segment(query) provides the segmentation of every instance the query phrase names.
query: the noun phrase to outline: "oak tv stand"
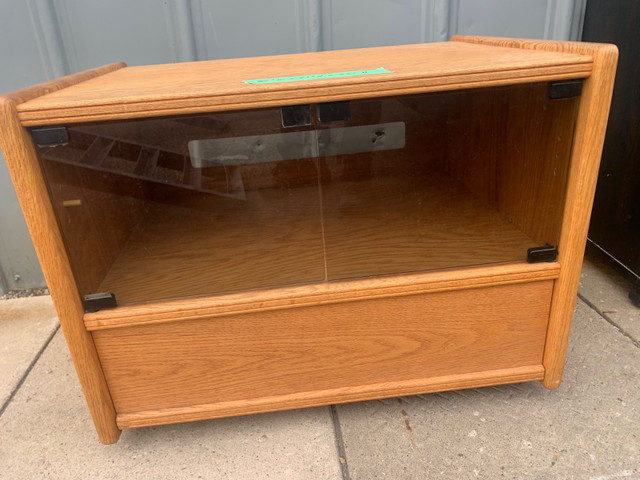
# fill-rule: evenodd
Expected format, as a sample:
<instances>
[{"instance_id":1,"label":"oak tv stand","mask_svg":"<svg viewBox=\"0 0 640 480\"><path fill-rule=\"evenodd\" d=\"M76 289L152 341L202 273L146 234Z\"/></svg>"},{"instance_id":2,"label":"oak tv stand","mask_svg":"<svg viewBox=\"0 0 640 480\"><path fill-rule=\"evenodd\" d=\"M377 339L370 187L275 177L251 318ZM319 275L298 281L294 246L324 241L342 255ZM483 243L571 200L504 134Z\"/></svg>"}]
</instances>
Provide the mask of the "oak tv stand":
<instances>
[{"instance_id":1,"label":"oak tv stand","mask_svg":"<svg viewBox=\"0 0 640 480\"><path fill-rule=\"evenodd\" d=\"M342 402L535 380L552 389L560 384L618 53L611 45L456 36L452 42L140 67L111 64L3 96L1 145L101 442L117 442L121 429Z\"/></svg>"}]
</instances>

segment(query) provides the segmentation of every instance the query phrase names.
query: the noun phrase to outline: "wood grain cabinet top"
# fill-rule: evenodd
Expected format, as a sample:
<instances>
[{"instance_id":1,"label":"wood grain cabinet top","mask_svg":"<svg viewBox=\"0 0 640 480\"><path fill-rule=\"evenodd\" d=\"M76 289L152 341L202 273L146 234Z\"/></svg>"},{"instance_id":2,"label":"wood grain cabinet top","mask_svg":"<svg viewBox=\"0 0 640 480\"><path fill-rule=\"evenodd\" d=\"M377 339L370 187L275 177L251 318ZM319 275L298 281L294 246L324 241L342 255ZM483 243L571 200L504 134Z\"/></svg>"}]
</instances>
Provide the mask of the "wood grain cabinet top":
<instances>
[{"instance_id":1,"label":"wood grain cabinet top","mask_svg":"<svg viewBox=\"0 0 640 480\"><path fill-rule=\"evenodd\" d=\"M351 99L457 89L482 86L511 84L539 80L587 77L592 71L592 57L586 54L554 52L496 47L459 42L386 47L286 55L264 58L250 58L132 67L114 65L111 71L50 93L45 87L36 98L27 100L18 107L19 117L24 125L50 124L237 109L258 108L273 105L317 102L347 98ZM326 78L250 85L247 80L330 74L373 70L383 68L390 73Z\"/></svg>"}]
</instances>

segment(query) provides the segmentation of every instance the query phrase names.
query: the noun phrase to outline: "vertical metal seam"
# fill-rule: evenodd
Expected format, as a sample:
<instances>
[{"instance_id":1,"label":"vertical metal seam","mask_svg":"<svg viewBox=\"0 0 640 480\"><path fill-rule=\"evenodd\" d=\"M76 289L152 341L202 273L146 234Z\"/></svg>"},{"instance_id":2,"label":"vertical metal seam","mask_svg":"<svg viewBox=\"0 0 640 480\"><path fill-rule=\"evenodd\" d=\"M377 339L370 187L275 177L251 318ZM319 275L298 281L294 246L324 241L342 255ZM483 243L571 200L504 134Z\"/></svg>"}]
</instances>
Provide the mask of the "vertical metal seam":
<instances>
[{"instance_id":1,"label":"vertical metal seam","mask_svg":"<svg viewBox=\"0 0 640 480\"><path fill-rule=\"evenodd\" d=\"M420 5L420 30L419 37L421 43L426 43L430 40L427 39L427 25L429 13L427 6L427 4L431 0L421 0Z\"/></svg>"},{"instance_id":2,"label":"vertical metal seam","mask_svg":"<svg viewBox=\"0 0 640 480\"><path fill-rule=\"evenodd\" d=\"M459 0L449 0L448 21L448 32L449 39L453 35L458 34L459 9L460 7Z\"/></svg>"},{"instance_id":3,"label":"vertical metal seam","mask_svg":"<svg viewBox=\"0 0 640 480\"><path fill-rule=\"evenodd\" d=\"M178 61L195 61L199 58L196 46L194 25L190 0L179 0L174 3L175 9L175 14L172 19L176 34L176 38L178 46L177 51Z\"/></svg>"},{"instance_id":4,"label":"vertical metal seam","mask_svg":"<svg viewBox=\"0 0 640 480\"><path fill-rule=\"evenodd\" d=\"M51 79L69 74L70 70L64 47L55 7L52 0L47 0L43 2L38 2L34 0L28 0L27 5L31 19L37 47L40 54L41 60L46 76Z\"/></svg>"},{"instance_id":5,"label":"vertical metal seam","mask_svg":"<svg viewBox=\"0 0 640 480\"><path fill-rule=\"evenodd\" d=\"M556 30L555 26L557 14L557 0L547 0L546 4L545 19L545 23L543 35L543 39L552 39Z\"/></svg>"},{"instance_id":6,"label":"vertical metal seam","mask_svg":"<svg viewBox=\"0 0 640 480\"><path fill-rule=\"evenodd\" d=\"M42 37L42 30L40 19L37 11L37 4L35 4L35 0L27 0L26 4L28 10L35 41L40 58L41 63L47 79L51 79L54 78L54 71L50 61L50 59L45 47L46 42Z\"/></svg>"},{"instance_id":7,"label":"vertical metal seam","mask_svg":"<svg viewBox=\"0 0 640 480\"><path fill-rule=\"evenodd\" d=\"M449 19L451 14L452 3L451 0L434 0L433 9L434 20L433 25L432 41L447 41L450 37L450 23Z\"/></svg>"},{"instance_id":8,"label":"vertical metal seam","mask_svg":"<svg viewBox=\"0 0 640 480\"><path fill-rule=\"evenodd\" d=\"M573 7L571 22L569 33L569 40L576 41L580 41L582 38L584 23L586 8L586 0L574 0Z\"/></svg>"},{"instance_id":9,"label":"vertical metal seam","mask_svg":"<svg viewBox=\"0 0 640 480\"><path fill-rule=\"evenodd\" d=\"M306 0L302 2L295 2L296 23L296 38L298 45L298 52L322 51L322 11L321 0Z\"/></svg>"},{"instance_id":10,"label":"vertical metal seam","mask_svg":"<svg viewBox=\"0 0 640 480\"><path fill-rule=\"evenodd\" d=\"M324 1L320 1L321 9L321 22L320 20L321 31L320 38L322 50L333 50L333 31L332 4L333 0L326 0Z\"/></svg>"},{"instance_id":11,"label":"vertical metal seam","mask_svg":"<svg viewBox=\"0 0 640 480\"><path fill-rule=\"evenodd\" d=\"M72 73L81 70L76 44L73 33L74 30L69 21L68 8L64 0L48 0L50 3L50 11L52 18L55 18L55 22L59 33L61 50L67 63L68 73Z\"/></svg>"},{"instance_id":12,"label":"vertical metal seam","mask_svg":"<svg viewBox=\"0 0 640 480\"><path fill-rule=\"evenodd\" d=\"M309 51L321 51L323 48L323 31L324 25L322 11L322 0L310 0L309 3L307 23L308 31L308 35L307 33Z\"/></svg>"},{"instance_id":13,"label":"vertical metal seam","mask_svg":"<svg viewBox=\"0 0 640 480\"><path fill-rule=\"evenodd\" d=\"M581 30L581 23L584 18L584 5L587 0L548 0L545 22L544 38L551 40L569 40L578 35Z\"/></svg>"},{"instance_id":14,"label":"vertical metal seam","mask_svg":"<svg viewBox=\"0 0 640 480\"><path fill-rule=\"evenodd\" d=\"M9 291L9 288L7 280L5 275L3 266L0 263L0 295L3 295ZM0 235L0 242L2 241L2 237Z\"/></svg>"},{"instance_id":15,"label":"vertical metal seam","mask_svg":"<svg viewBox=\"0 0 640 480\"><path fill-rule=\"evenodd\" d=\"M297 52L301 52L308 51L308 41L306 37L306 32L304 27L308 24L307 18L308 14L307 1L303 2L294 2L295 18L296 23L295 28L297 48Z\"/></svg>"},{"instance_id":16,"label":"vertical metal seam","mask_svg":"<svg viewBox=\"0 0 640 480\"><path fill-rule=\"evenodd\" d=\"M176 61L178 57L177 50L177 42L175 28L173 24L171 12L167 2L164 2L162 7L163 19L164 17L166 33L165 33L171 52L171 61Z\"/></svg>"}]
</instances>

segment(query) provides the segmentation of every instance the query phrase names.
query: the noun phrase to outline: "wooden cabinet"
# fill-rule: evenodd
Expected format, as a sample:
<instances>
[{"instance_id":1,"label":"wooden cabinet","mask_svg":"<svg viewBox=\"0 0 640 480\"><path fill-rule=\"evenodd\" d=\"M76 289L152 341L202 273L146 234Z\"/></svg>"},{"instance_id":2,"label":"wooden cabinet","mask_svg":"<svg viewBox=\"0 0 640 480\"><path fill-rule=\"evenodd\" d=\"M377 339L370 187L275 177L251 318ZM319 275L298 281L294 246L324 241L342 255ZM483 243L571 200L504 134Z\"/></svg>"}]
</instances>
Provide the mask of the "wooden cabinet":
<instances>
[{"instance_id":1,"label":"wooden cabinet","mask_svg":"<svg viewBox=\"0 0 640 480\"><path fill-rule=\"evenodd\" d=\"M116 442L120 429L331 403L532 380L554 389L560 383L617 56L616 48L608 45L465 37L444 43L140 67L112 64L2 96L2 147L101 441Z\"/></svg>"}]
</instances>

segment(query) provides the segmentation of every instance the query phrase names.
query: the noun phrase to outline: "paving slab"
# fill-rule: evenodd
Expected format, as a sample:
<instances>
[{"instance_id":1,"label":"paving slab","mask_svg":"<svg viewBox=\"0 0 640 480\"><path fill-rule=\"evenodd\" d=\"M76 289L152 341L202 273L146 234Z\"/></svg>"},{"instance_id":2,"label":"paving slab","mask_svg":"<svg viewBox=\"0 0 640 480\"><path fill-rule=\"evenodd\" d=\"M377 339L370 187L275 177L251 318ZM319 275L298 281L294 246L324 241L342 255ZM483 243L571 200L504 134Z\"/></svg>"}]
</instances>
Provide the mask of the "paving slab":
<instances>
[{"instance_id":1,"label":"paving slab","mask_svg":"<svg viewBox=\"0 0 640 480\"><path fill-rule=\"evenodd\" d=\"M559 389L549 391L536 382L350 404L337 407L351 479L496 479L500 478L629 480L640 479L640 348L582 301L578 301L563 382Z\"/></svg>"},{"instance_id":2,"label":"paving slab","mask_svg":"<svg viewBox=\"0 0 640 480\"><path fill-rule=\"evenodd\" d=\"M58 319L49 295L37 297L22 298L0 301L0 410L21 380L38 353L50 338L58 326Z\"/></svg>"},{"instance_id":3,"label":"paving slab","mask_svg":"<svg viewBox=\"0 0 640 480\"><path fill-rule=\"evenodd\" d=\"M0 419L0 478L13 479L147 479L342 479L330 410L326 407L138 429L124 431L118 443L107 446L99 444L62 335L58 332L40 358Z\"/></svg>"},{"instance_id":4,"label":"paving slab","mask_svg":"<svg viewBox=\"0 0 640 480\"><path fill-rule=\"evenodd\" d=\"M616 272L613 268L597 258L587 257L584 262L581 275L579 294L603 316L636 341L640 343L640 307L635 306L628 297L633 285Z\"/></svg>"}]
</instances>

